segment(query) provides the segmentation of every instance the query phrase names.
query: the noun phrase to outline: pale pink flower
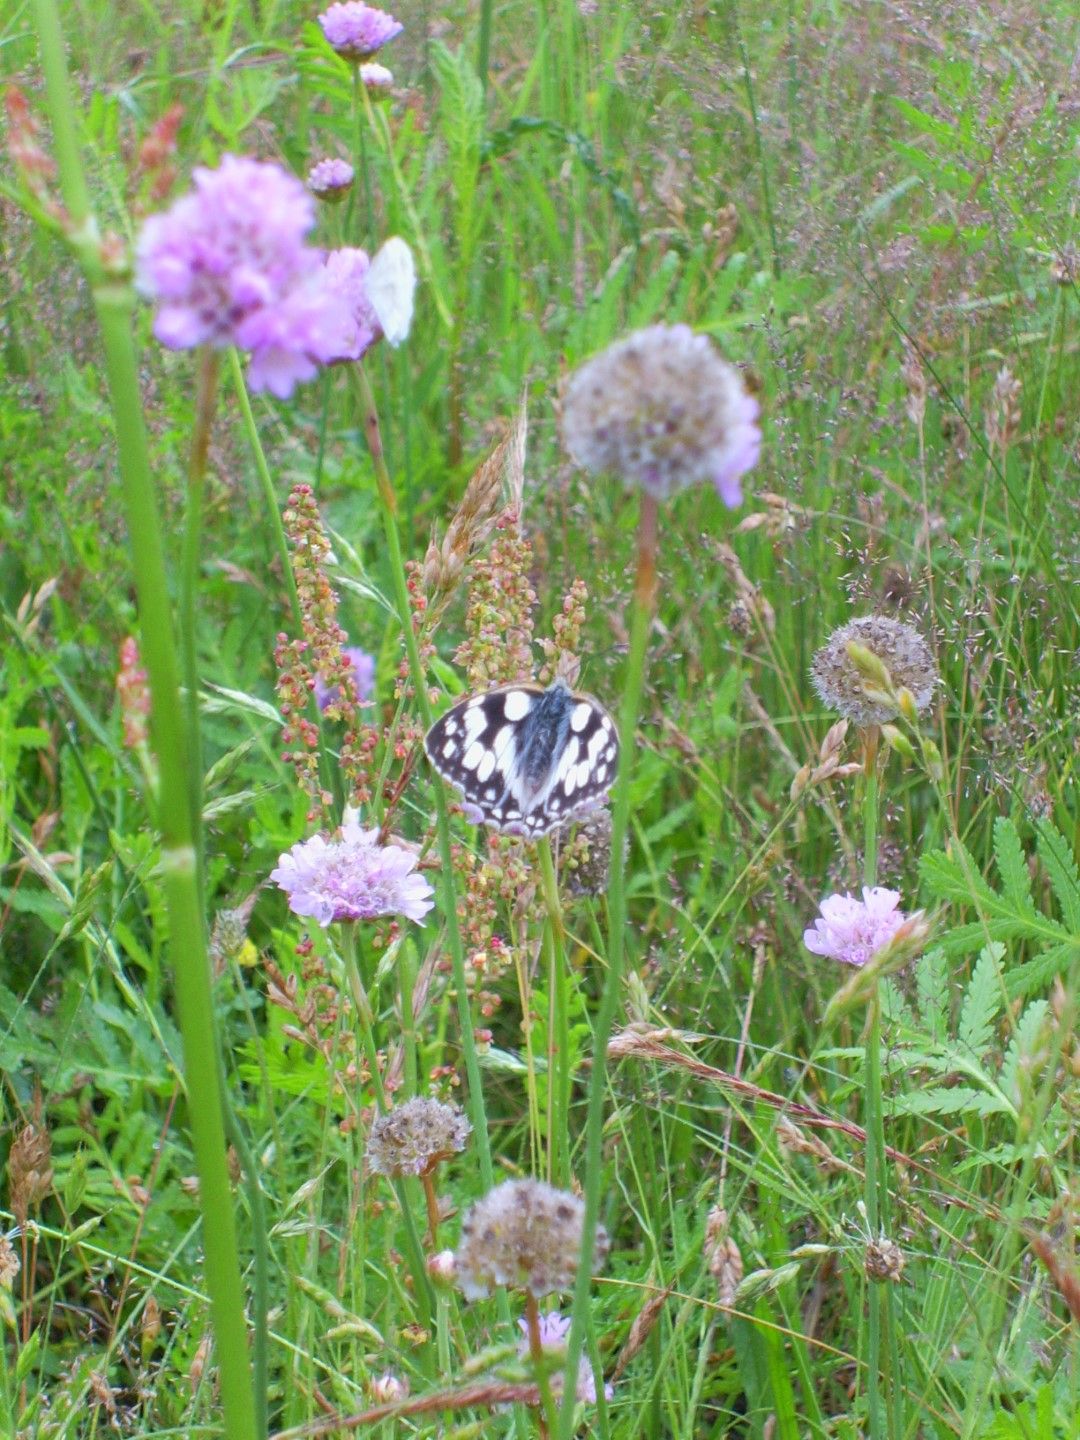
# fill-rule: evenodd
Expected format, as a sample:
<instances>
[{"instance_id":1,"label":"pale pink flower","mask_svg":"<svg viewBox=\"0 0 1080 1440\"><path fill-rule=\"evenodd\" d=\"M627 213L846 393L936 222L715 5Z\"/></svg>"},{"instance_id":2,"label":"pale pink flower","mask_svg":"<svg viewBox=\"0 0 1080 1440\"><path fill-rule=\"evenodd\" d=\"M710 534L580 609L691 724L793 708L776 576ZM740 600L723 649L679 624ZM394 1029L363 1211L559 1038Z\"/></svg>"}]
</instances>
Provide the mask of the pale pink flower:
<instances>
[{"instance_id":1,"label":"pale pink flower","mask_svg":"<svg viewBox=\"0 0 1080 1440\"><path fill-rule=\"evenodd\" d=\"M540 1343L545 1355L556 1361L564 1357L571 1325L571 1318L562 1316L556 1309L539 1316ZM595 1380L591 1364L583 1355L579 1362L579 1371L575 1394L577 1400L589 1404L596 1404L597 1398ZM519 1346L519 1355L523 1360L531 1357L528 1335L528 1322L520 1317L518 1324L525 1338ZM557 1372L549 1377L555 1395L561 1394L563 1375ZM612 1400L615 1389L607 1383L604 1388L606 1400Z\"/></svg>"},{"instance_id":2,"label":"pale pink flower","mask_svg":"<svg viewBox=\"0 0 1080 1440\"><path fill-rule=\"evenodd\" d=\"M400 846L378 843L379 828L362 829L355 811L347 811L339 839L329 841L320 835L298 843L282 855L269 878L287 894L290 909L299 916L310 917L323 927L335 922L399 915L420 923L433 906L433 889L423 876L415 874L417 856Z\"/></svg>"},{"instance_id":3,"label":"pale pink flower","mask_svg":"<svg viewBox=\"0 0 1080 1440\"><path fill-rule=\"evenodd\" d=\"M821 914L813 926L804 932L803 943L812 953L858 967L864 966L875 954L891 941L908 919L898 907L901 896L898 892L881 887L864 887L861 901L849 895L832 895L823 900L820 907Z\"/></svg>"}]
</instances>

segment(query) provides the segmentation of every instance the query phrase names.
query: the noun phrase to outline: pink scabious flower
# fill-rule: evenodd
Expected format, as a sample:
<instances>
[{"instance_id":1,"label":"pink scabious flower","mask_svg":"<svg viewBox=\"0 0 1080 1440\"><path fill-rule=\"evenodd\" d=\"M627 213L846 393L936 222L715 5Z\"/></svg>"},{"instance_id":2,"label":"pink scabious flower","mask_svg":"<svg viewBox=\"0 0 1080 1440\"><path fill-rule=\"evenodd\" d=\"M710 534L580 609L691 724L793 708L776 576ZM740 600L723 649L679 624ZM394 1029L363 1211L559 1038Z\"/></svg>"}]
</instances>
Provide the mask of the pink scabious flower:
<instances>
[{"instance_id":1,"label":"pink scabious flower","mask_svg":"<svg viewBox=\"0 0 1080 1440\"><path fill-rule=\"evenodd\" d=\"M864 887L861 901L849 895L832 895L822 901L820 918L804 932L803 943L812 953L861 968L893 938L909 918L897 908L901 897L898 892L881 887Z\"/></svg>"},{"instance_id":2,"label":"pink scabious flower","mask_svg":"<svg viewBox=\"0 0 1080 1440\"><path fill-rule=\"evenodd\" d=\"M747 391L740 371L724 359L710 339L682 324L650 326L612 345L577 369L568 382L563 399L562 432L570 456L587 471L612 474L660 499L691 485L712 482L726 506L734 509L742 500L740 478L758 463L762 441L757 400Z\"/></svg>"},{"instance_id":3,"label":"pink scabious flower","mask_svg":"<svg viewBox=\"0 0 1080 1440\"><path fill-rule=\"evenodd\" d=\"M217 170L198 166L193 173L193 190L144 224L136 248L136 284L142 294L157 303L153 333L167 348L182 349L205 344L217 347L235 345L252 353L249 379L254 389L266 389L285 399L298 381L309 379L342 344L345 325L338 299L326 285L319 252L304 242L314 223L314 202L301 183L275 164L226 154Z\"/></svg>"},{"instance_id":4,"label":"pink scabious flower","mask_svg":"<svg viewBox=\"0 0 1080 1440\"><path fill-rule=\"evenodd\" d=\"M351 666L358 699L363 702L371 698L374 690L376 662L372 656L359 647L345 647L344 654ZM338 686L328 686L320 675L316 674L314 678L314 696L320 711L325 711L329 705L338 699Z\"/></svg>"},{"instance_id":5,"label":"pink scabious flower","mask_svg":"<svg viewBox=\"0 0 1080 1440\"><path fill-rule=\"evenodd\" d=\"M319 199L329 201L339 201L352 186L354 178L354 170L351 164L341 158L326 158L315 164L309 173L307 183L309 190Z\"/></svg>"},{"instance_id":6,"label":"pink scabious flower","mask_svg":"<svg viewBox=\"0 0 1080 1440\"><path fill-rule=\"evenodd\" d=\"M298 843L282 855L269 878L287 894L290 909L299 916L310 917L324 928L334 922L398 915L420 923L433 906L433 889L423 877L414 873L418 858L400 846L378 843L378 828L362 829L355 811L347 811L338 840L328 840L319 835Z\"/></svg>"},{"instance_id":7,"label":"pink scabious flower","mask_svg":"<svg viewBox=\"0 0 1080 1440\"><path fill-rule=\"evenodd\" d=\"M324 35L329 45L344 58L356 61L367 60L385 44L402 33L404 26L388 13L358 0L345 0L345 3L333 3L318 19Z\"/></svg>"},{"instance_id":8,"label":"pink scabious flower","mask_svg":"<svg viewBox=\"0 0 1080 1440\"><path fill-rule=\"evenodd\" d=\"M564 1356L571 1327L571 1319L554 1310L539 1316L539 1330L541 1349L555 1361ZM597 1399L595 1380L591 1364L583 1355L579 1362L579 1371L575 1394L577 1401L596 1405ZM519 1347L519 1356L523 1359L530 1359L527 1319L519 1318L518 1324L525 1338ZM556 1394L561 1393L562 1374L556 1373L550 1377L553 1390ZM606 1400L614 1398L614 1390L611 1384L605 1384L604 1391Z\"/></svg>"}]
</instances>

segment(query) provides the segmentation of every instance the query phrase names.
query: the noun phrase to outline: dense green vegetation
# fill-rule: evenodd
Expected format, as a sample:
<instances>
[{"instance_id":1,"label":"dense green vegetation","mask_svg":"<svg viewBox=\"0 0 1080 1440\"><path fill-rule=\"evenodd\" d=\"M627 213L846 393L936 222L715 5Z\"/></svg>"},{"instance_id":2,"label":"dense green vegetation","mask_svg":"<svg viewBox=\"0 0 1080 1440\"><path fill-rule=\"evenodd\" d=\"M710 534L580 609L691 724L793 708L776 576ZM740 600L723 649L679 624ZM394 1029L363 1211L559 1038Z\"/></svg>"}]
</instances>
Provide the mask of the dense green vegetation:
<instances>
[{"instance_id":1,"label":"dense green vegetation","mask_svg":"<svg viewBox=\"0 0 1080 1440\"><path fill-rule=\"evenodd\" d=\"M611 1248L588 1293L586 1347L612 1398L579 1408L577 1433L632 1437L1066 1437L1080 1435L1078 1152L1080 561L1076 9L1062 0L844 6L813 0L768 5L504 4L492 8L489 69L481 84L483 6L399 3L391 95L370 101L296 0L106 6L62 3L74 121L92 206L122 273L142 221L228 152L275 160L301 178L325 155L353 158L359 178L347 201L320 209L317 244L410 242L421 280L410 338L367 356L431 696L409 683L394 549L353 366L327 369L285 401L245 392L234 359L221 356L202 487L192 481L202 359L155 343L146 306L136 311L137 378L115 409L99 311L58 207L61 181L26 159L32 122L10 101L2 179L0 890L4 1369L0 1372L0 1435L223 1434L223 1411L192 1127L215 1066L184 1070L176 976L203 970L178 913L167 753L130 733L137 706L116 687L126 637L161 647L139 609L118 455L141 396L182 672L193 673L199 738L174 786L198 814L192 898L204 919L230 1139L231 1194L248 1321L262 1331L256 1255L269 1260L268 1378L255 1400L272 1433L376 1410L358 1432L452 1436L544 1433L543 1409L514 1404L536 1379L519 1350L520 1295L473 1302L425 1277L424 1256L457 1243L463 1214L484 1192L484 1146L497 1180L535 1175L575 1189L593 1175ZM577 841L537 847L453 820L453 866L439 840L436 779L417 748L431 704L577 656L581 687L618 714L627 690L640 496L572 465L559 441L560 398L573 367L631 330L681 320L713 338L761 399L764 448L735 513L706 485L667 500L659 511L658 588L629 772L629 850L608 897L576 895ZM322 805L302 790L281 726L280 660L298 632L279 514L294 540L310 485L347 640L377 658L368 760L338 763L343 727L322 723ZM281 855L365 788L362 815L420 851L437 903L423 923L306 929L268 878ZM883 737L875 801L856 727L822 755L834 720L809 683L811 658L838 625L870 613L902 620L926 635L941 676L929 711ZM827 1012L852 972L802 945L825 895L857 892L871 875L933 921L918 957ZM439 1169L437 1245L418 1180L390 1183L365 1165L379 1076L397 1103L416 1093L457 1101L485 1131ZM36 4L4 12L0 63L55 153ZM460 569L422 568L478 471L503 486ZM182 106L169 193L143 143L173 105ZM606 994L617 1038L603 1071L594 1037ZM591 1076L603 1105L602 1143L589 1145L585 1115ZM443 896L447 875L459 894L460 956ZM622 976L609 921L626 907Z\"/></svg>"}]
</instances>

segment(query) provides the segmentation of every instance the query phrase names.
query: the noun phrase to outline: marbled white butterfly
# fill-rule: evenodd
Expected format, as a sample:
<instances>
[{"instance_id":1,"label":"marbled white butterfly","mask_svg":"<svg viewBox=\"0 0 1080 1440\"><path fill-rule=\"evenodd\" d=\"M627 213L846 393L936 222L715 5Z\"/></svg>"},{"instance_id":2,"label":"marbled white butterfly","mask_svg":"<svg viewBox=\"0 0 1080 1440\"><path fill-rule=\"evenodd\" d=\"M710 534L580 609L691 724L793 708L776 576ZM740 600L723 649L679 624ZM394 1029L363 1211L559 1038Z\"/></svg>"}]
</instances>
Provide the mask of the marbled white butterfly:
<instances>
[{"instance_id":1,"label":"marbled white butterfly","mask_svg":"<svg viewBox=\"0 0 1080 1440\"><path fill-rule=\"evenodd\" d=\"M547 688L525 684L510 685L468 698L452 708L431 727L425 739L425 751L438 773L461 792L467 819L504 832L534 838L546 834L569 819L599 807L614 782L619 749L615 725L609 713L593 698L573 693L560 678Z\"/></svg>"}]
</instances>

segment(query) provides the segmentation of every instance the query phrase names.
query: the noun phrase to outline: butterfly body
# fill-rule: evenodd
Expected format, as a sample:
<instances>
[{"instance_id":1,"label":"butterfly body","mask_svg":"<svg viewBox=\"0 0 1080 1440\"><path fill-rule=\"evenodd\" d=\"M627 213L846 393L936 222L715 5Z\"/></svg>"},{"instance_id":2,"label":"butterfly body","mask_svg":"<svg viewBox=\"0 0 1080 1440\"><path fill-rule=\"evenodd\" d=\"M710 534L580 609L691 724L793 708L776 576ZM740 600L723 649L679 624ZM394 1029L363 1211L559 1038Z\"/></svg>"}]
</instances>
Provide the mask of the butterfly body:
<instances>
[{"instance_id":1,"label":"butterfly body","mask_svg":"<svg viewBox=\"0 0 1080 1440\"><path fill-rule=\"evenodd\" d=\"M546 688L525 684L505 686L461 701L437 721L425 737L425 750L436 771L462 793L467 819L509 833L535 838L600 805L614 781L618 755L618 739L612 717L595 699L572 692L561 679Z\"/></svg>"}]
</instances>

